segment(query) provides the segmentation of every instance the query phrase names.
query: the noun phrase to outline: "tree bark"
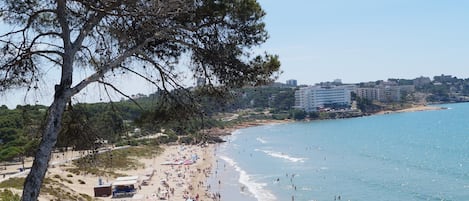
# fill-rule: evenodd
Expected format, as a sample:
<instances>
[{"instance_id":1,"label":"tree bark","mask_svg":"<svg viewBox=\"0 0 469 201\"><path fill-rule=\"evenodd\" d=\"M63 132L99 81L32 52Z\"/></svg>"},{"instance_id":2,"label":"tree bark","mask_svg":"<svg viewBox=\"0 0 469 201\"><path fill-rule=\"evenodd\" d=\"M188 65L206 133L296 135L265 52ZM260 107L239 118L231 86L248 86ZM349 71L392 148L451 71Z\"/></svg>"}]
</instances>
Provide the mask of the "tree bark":
<instances>
[{"instance_id":1,"label":"tree bark","mask_svg":"<svg viewBox=\"0 0 469 201\"><path fill-rule=\"evenodd\" d=\"M30 172L27 177L24 185L22 197L22 201L36 201L38 198L40 192L40 188L48 168L48 164L51 157L51 154L57 141L57 137L61 127L62 118L66 105L68 98L63 94L56 96L53 102L50 107L47 115L45 128L43 131L42 139L38 149L32 166Z\"/></svg>"},{"instance_id":2,"label":"tree bark","mask_svg":"<svg viewBox=\"0 0 469 201\"><path fill-rule=\"evenodd\" d=\"M54 101L49 108L45 123L45 128L43 129L42 138L40 143L32 166L30 172L26 178L24 185L22 197L22 201L37 201L44 178L47 171L52 152L57 141L57 138L61 128L62 119L66 106L72 95L71 90L73 71L73 59L76 52L70 41L70 29L67 21L66 8L66 0L58 0L56 12L58 16L60 26L62 30L61 35L64 46L64 53L62 56L63 62L61 72L62 70L60 84L55 85Z\"/></svg>"}]
</instances>

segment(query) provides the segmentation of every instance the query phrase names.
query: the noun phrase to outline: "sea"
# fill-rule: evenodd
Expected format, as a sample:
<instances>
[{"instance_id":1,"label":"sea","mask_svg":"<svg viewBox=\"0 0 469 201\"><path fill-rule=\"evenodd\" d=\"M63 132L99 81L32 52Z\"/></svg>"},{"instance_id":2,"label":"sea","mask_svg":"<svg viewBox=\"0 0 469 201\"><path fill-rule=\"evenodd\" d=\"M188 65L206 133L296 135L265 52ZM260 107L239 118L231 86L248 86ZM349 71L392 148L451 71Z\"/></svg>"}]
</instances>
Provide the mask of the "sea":
<instances>
[{"instance_id":1,"label":"sea","mask_svg":"<svg viewBox=\"0 0 469 201\"><path fill-rule=\"evenodd\" d=\"M439 110L377 115L355 118L265 125L240 129L224 139L228 142L217 145L215 153L216 160L213 165L212 174L209 179L210 191L219 195L222 201L330 201L340 200L361 201L469 201L469 103L458 104L437 105L448 109Z\"/></svg>"}]
</instances>

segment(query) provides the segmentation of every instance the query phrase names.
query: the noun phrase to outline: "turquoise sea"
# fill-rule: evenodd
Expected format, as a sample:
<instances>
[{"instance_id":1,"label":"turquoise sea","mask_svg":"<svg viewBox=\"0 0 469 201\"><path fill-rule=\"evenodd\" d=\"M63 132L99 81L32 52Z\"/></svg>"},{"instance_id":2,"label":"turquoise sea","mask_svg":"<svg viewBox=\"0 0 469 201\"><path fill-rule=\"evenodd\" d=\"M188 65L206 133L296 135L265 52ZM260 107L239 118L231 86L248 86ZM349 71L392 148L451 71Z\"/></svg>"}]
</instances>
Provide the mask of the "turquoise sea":
<instances>
[{"instance_id":1,"label":"turquoise sea","mask_svg":"<svg viewBox=\"0 0 469 201\"><path fill-rule=\"evenodd\" d=\"M379 115L348 119L316 121L268 125L241 129L225 139L229 142L218 145L216 152L217 161L213 169L213 174L209 180L211 184L211 191L220 193L222 200L229 201L247 200L270 201L307 201L311 200L324 201L340 200L361 201L375 200L380 201L462 201L469 200L469 103L443 105L447 110L428 111Z\"/></svg>"}]
</instances>

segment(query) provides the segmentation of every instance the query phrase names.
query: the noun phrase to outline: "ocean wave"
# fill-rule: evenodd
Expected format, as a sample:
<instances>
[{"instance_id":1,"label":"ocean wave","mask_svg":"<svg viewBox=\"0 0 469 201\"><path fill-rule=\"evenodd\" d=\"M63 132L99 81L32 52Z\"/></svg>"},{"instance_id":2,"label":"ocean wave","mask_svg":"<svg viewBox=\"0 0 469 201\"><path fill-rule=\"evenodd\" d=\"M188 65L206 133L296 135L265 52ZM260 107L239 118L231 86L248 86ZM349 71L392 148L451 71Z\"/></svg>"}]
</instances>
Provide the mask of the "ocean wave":
<instances>
[{"instance_id":1,"label":"ocean wave","mask_svg":"<svg viewBox=\"0 0 469 201\"><path fill-rule=\"evenodd\" d=\"M306 191L311 191L314 190L310 187L302 187L301 190Z\"/></svg>"},{"instance_id":2,"label":"ocean wave","mask_svg":"<svg viewBox=\"0 0 469 201\"><path fill-rule=\"evenodd\" d=\"M255 198L259 201L275 201L276 197L269 191L263 188L267 185L264 183L257 183L251 180L249 175L242 169L240 168L234 160L228 157L224 156L220 156L221 159L227 162L230 166L234 167L237 172L239 172L240 176L239 178L239 182L246 187L247 187L248 191L253 194Z\"/></svg>"},{"instance_id":3,"label":"ocean wave","mask_svg":"<svg viewBox=\"0 0 469 201\"><path fill-rule=\"evenodd\" d=\"M239 129L234 131L230 134L233 135L238 135L242 133L244 133Z\"/></svg>"},{"instance_id":4,"label":"ocean wave","mask_svg":"<svg viewBox=\"0 0 469 201\"><path fill-rule=\"evenodd\" d=\"M274 157L288 160L294 162L304 162L305 160L305 158L299 158L293 157L283 153L279 152L272 151L266 150L262 150L256 149L256 151L260 151L265 153L270 156Z\"/></svg>"},{"instance_id":5,"label":"ocean wave","mask_svg":"<svg viewBox=\"0 0 469 201\"><path fill-rule=\"evenodd\" d=\"M238 135L242 134L243 133L242 131L238 129L238 130L233 131L231 134L232 135L225 136L227 137L223 139L229 141L231 141L232 142L237 140L238 139Z\"/></svg>"},{"instance_id":6,"label":"ocean wave","mask_svg":"<svg viewBox=\"0 0 469 201\"><path fill-rule=\"evenodd\" d=\"M267 142L267 141L259 137L257 137L256 140L263 144L266 144Z\"/></svg>"}]
</instances>

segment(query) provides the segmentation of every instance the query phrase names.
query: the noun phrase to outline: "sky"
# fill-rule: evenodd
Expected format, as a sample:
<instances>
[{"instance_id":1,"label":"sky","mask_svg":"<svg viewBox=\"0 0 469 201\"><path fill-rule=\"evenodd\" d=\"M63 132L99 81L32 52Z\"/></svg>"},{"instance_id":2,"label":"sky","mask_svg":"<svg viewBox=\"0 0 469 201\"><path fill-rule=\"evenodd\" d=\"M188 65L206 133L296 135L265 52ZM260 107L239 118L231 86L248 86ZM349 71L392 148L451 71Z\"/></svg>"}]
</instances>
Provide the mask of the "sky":
<instances>
[{"instance_id":1,"label":"sky","mask_svg":"<svg viewBox=\"0 0 469 201\"><path fill-rule=\"evenodd\" d=\"M434 0L299 0L290 1L259 0L261 5L267 13L265 20L270 39L260 48L279 55L284 73L280 77L279 81L284 82L289 79L297 79L299 84L314 84L319 82L340 79L345 83L356 83L366 81L385 80L389 78L400 78L411 79L421 76L431 77L442 74L451 75L463 78L469 78L469 1L457 0L448 1Z\"/></svg>"},{"instance_id":2,"label":"sky","mask_svg":"<svg viewBox=\"0 0 469 201\"><path fill-rule=\"evenodd\" d=\"M469 1L461 0L442 1L438 0L295 0L288 1L276 0L258 0L267 14L264 20L270 36L269 40L255 51L261 51L279 55L282 73L277 81L282 82L291 79L296 79L298 83L310 85L321 82L340 79L345 83L353 83L400 78L411 79L421 76L431 77L442 74L456 76L460 78L469 78ZM58 79L52 73L46 81L45 87L38 91L30 92L27 96L22 92L0 94L0 105L5 104L13 109L18 104L50 104L53 91L51 87ZM155 89L151 85L140 80L121 77L122 82L117 84L130 94L142 93L147 95ZM82 102L94 102L108 99L102 88L91 86L75 98ZM121 98L116 96L114 100Z\"/></svg>"}]
</instances>

